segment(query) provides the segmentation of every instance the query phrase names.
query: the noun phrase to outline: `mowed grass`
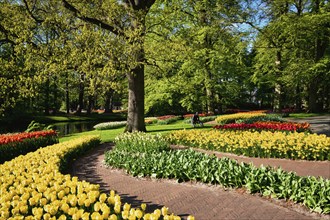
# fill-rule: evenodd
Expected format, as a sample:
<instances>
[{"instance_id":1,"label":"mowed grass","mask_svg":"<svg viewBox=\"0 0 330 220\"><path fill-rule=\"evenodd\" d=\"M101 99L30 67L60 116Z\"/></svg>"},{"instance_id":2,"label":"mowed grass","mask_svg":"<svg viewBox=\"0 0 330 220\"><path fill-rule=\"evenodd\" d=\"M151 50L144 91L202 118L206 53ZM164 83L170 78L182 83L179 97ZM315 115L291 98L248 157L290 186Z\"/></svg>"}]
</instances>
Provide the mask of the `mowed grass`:
<instances>
[{"instance_id":1,"label":"mowed grass","mask_svg":"<svg viewBox=\"0 0 330 220\"><path fill-rule=\"evenodd\" d=\"M171 132L175 130L190 129L208 129L212 128L213 124L204 124L204 127L199 127L193 128L191 124L188 124L181 120L172 124L164 125L146 125L147 133L157 134L156 133L166 134ZM125 128L116 128L118 129L102 130L95 130L86 132L78 133L66 136L60 138L60 142L68 141L68 140L83 136L90 135L99 135L101 139L102 142L110 142L114 141L115 137L120 134L124 132Z\"/></svg>"}]
</instances>

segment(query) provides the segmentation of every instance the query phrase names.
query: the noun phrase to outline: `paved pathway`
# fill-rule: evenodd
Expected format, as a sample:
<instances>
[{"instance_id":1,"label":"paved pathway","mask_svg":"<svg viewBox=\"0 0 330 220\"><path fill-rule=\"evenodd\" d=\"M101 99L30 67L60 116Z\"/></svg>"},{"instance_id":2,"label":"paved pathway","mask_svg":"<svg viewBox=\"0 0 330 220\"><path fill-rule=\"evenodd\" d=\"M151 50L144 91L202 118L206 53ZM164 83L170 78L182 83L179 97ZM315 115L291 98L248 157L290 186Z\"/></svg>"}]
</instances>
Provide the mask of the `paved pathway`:
<instances>
[{"instance_id":1,"label":"paved pathway","mask_svg":"<svg viewBox=\"0 0 330 220\"><path fill-rule=\"evenodd\" d=\"M298 118L290 119L288 120L293 121L301 123L306 122L310 124L312 132L314 132L320 134L324 134L330 137L330 117L329 115L325 115L323 116L318 116L306 118Z\"/></svg>"},{"instance_id":2,"label":"paved pathway","mask_svg":"<svg viewBox=\"0 0 330 220\"><path fill-rule=\"evenodd\" d=\"M276 200L270 200L262 198L257 195L251 195L234 189L226 190L218 186L209 186L204 184L188 183L180 183L170 180L163 180L141 179L135 178L128 175L119 170L108 169L103 165L104 155L104 151L109 150L113 147L109 144L104 144L99 147L90 151L87 155L76 160L72 165L71 174L79 177L80 180L85 180L94 183L100 184L102 190L108 191L113 189L122 196L124 202L128 202L136 206L143 202L148 204L150 210L164 206L170 207L170 211L185 218L190 214L195 216L196 219L318 219L322 218L330 220L329 216L323 216L308 212L304 207Z\"/></svg>"}]
</instances>

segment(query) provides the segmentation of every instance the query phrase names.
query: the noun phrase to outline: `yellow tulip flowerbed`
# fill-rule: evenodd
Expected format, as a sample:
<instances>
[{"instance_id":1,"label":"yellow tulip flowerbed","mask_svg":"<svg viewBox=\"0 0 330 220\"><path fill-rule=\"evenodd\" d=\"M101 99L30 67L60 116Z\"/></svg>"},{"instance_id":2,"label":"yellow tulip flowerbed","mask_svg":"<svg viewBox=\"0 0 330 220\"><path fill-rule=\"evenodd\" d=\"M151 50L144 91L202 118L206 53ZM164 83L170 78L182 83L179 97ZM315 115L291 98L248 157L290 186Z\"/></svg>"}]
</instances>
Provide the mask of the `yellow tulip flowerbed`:
<instances>
[{"instance_id":1,"label":"yellow tulip flowerbed","mask_svg":"<svg viewBox=\"0 0 330 220\"><path fill-rule=\"evenodd\" d=\"M199 148L215 150L223 152L229 152L241 155L254 157L302 159L309 160L330 160L330 138L323 135L299 133L290 133L263 131L259 132L247 131L226 131L212 130L208 131L198 130L181 130L172 132L168 137L171 143L178 144L182 144Z\"/></svg>"},{"instance_id":2,"label":"yellow tulip flowerbed","mask_svg":"<svg viewBox=\"0 0 330 220\"><path fill-rule=\"evenodd\" d=\"M242 119L246 119L258 117L262 117L266 116L266 113L260 112L246 112L244 113L239 113L224 115L222 115L216 118L215 121L220 124L223 124L235 122L237 120Z\"/></svg>"},{"instance_id":3,"label":"yellow tulip flowerbed","mask_svg":"<svg viewBox=\"0 0 330 220\"><path fill-rule=\"evenodd\" d=\"M141 204L141 208L132 208L127 202L122 206L120 196L111 191L110 195L100 192L99 185L91 184L84 181L79 181L77 177L62 174L61 170L69 158L72 158L79 153L99 144L99 139L95 136L88 136L81 138L42 148L34 152L19 157L0 165L0 219L94 219L153 219L157 219L163 214L165 219L181 219L173 215L168 215L166 208L154 210L154 213L145 213L145 204Z\"/></svg>"}]
</instances>

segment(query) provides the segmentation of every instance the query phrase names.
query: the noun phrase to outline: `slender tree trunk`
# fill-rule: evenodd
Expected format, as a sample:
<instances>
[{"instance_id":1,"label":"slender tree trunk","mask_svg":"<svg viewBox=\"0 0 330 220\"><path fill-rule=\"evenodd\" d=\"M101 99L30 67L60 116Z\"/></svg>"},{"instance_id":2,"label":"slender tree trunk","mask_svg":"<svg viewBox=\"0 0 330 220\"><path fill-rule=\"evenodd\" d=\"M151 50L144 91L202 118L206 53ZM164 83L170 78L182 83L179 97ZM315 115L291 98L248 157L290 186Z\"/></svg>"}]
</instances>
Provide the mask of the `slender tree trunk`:
<instances>
[{"instance_id":1,"label":"slender tree trunk","mask_svg":"<svg viewBox=\"0 0 330 220\"><path fill-rule=\"evenodd\" d=\"M92 95L89 95L88 98L88 104L87 113L88 115L92 113L93 105L94 100Z\"/></svg>"},{"instance_id":2,"label":"slender tree trunk","mask_svg":"<svg viewBox=\"0 0 330 220\"><path fill-rule=\"evenodd\" d=\"M282 100L281 96L282 90L282 86L277 82L275 82L274 94L273 105L273 111L276 112L281 111L282 109ZM275 60L277 74L279 77L282 73L282 64L281 66L282 58L281 53L279 50L276 55L276 62Z\"/></svg>"},{"instance_id":3,"label":"slender tree trunk","mask_svg":"<svg viewBox=\"0 0 330 220\"><path fill-rule=\"evenodd\" d=\"M58 77L54 76L54 86L53 95L54 93L53 102L53 115L56 115L57 113L58 108L57 101L58 92L57 89L57 78Z\"/></svg>"},{"instance_id":4,"label":"slender tree trunk","mask_svg":"<svg viewBox=\"0 0 330 220\"><path fill-rule=\"evenodd\" d=\"M105 98L105 113L112 113L112 111L113 101L112 103L113 95L114 91L111 89L106 93Z\"/></svg>"},{"instance_id":5,"label":"slender tree trunk","mask_svg":"<svg viewBox=\"0 0 330 220\"><path fill-rule=\"evenodd\" d=\"M69 87L68 76L68 72L66 75L65 89L66 91L66 113L69 114L70 112L70 107L69 92Z\"/></svg>"},{"instance_id":6,"label":"slender tree trunk","mask_svg":"<svg viewBox=\"0 0 330 220\"><path fill-rule=\"evenodd\" d=\"M76 112L77 114L81 114L83 108L84 91L84 74L81 74L80 77L81 77L79 85L79 100L78 107Z\"/></svg>"},{"instance_id":7,"label":"slender tree trunk","mask_svg":"<svg viewBox=\"0 0 330 220\"><path fill-rule=\"evenodd\" d=\"M50 92L50 82L49 77L48 75L45 85L45 91L44 91L45 93L44 108L45 115L49 115L50 111L49 102L50 96L49 98Z\"/></svg>"}]
</instances>

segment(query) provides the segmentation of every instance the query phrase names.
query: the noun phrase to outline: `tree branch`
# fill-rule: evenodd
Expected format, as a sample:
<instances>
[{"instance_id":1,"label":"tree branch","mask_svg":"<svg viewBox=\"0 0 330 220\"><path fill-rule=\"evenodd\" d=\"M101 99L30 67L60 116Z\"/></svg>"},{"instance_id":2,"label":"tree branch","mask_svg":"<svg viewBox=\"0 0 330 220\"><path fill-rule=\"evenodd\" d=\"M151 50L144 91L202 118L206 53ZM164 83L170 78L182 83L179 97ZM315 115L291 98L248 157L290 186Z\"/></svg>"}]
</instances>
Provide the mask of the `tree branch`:
<instances>
[{"instance_id":1,"label":"tree branch","mask_svg":"<svg viewBox=\"0 0 330 220\"><path fill-rule=\"evenodd\" d=\"M31 11L26 0L23 0L24 3L28 13L37 23L42 23L44 20L39 19L33 15L32 10Z\"/></svg>"},{"instance_id":2,"label":"tree branch","mask_svg":"<svg viewBox=\"0 0 330 220\"><path fill-rule=\"evenodd\" d=\"M80 19L89 23L94 24L104 29L108 30L117 35L124 36L124 34L123 33L118 31L117 29L110 25L98 19L89 17L87 16L81 15L80 11L67 1L66 0L62 0L63 3L65 8L69 10L74 13L75 17L79 18Z\"/></svg>"}]
</instances>

